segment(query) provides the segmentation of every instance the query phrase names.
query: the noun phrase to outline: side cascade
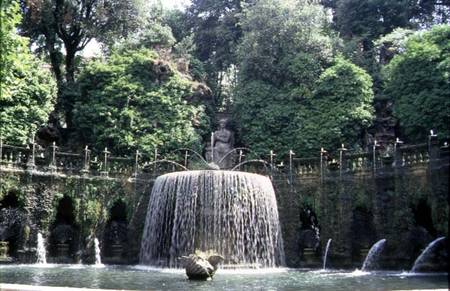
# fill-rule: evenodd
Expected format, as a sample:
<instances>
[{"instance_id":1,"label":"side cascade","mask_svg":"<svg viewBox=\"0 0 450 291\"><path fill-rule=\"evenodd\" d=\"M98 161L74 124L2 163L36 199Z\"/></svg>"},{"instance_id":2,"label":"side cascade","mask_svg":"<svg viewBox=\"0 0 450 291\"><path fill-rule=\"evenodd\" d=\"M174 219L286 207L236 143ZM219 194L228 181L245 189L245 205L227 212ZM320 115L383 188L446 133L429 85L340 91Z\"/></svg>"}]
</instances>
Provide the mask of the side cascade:
<instances>
[{"instance_id":1,"label":"side cascade","mask_svg":"<svg viewBox=\"0 0 450 291\"><path fill-rule=\"evenodd\" d=\"M156 180L151 192L140 253L140 264L174 268L181 267L180 257L188 255L198 250L206 252L215 252L225 258L225 264L234 267L242 267L267 268L281 266L285 264L283 244L275 194L270 178L256 174L230 171L197 171L176 172L160 176Z\"/></svg>"},{"instance_id":2,"label":"side cascade","mask_svg":"<svg viewBox=\"0 0 450 291\"><path fill-rule=\"evenodd\" d=\"M47 264L46 255L45 241L41 233L38 233L37 236L37 264Z\"/></svg>"},{"instance_id":3,"label":"side cascade","mask_svg":"<svg viewBox=\"0 0 450 291\"><path fill-rule=\"evenodd\" d=\"M99 246L99 242L97 238L95 238L94 241L95 258L95 265L98 266L102 266L101 257L101 251Z\"/></svg>"},{"instance_id":4,"label":"side cascade","mask_svg":"<svg viewBox=\"0 0 450 291\"><path fill-rule=\"evenodd\" d=\"M366 271L372 268L376 260L381 253L384 247L386 240L387 239L381 239L372 246L369 251L366 257L362 266L362 271Z\"/></svg>"},{"instance_id":5,"label":"side cascade","mask_svg":"<svg viewBox=\"0 0 450 291\"><path fill-rule=\"evenodd\" d=\"M326 266L328 253L330 245L332 241L331 237L330 239L328 239L326 246L325 253L323 259L323 270L326 270Z\"/></svg>"},{"instance_id":6,"label":"side cascade","mask_svg":"<svg viewBox=\"0 0 450 291\"><path fill-rule=\"evenodd\" d=\"M430 243L419 256L415 261L412 268L410 272L413 273L418 271L418 270L421 266L427 259L430 254L433 250L436 245L441 241L445 239L445 237L439 237Z\"/></svg>"}]
</instances>

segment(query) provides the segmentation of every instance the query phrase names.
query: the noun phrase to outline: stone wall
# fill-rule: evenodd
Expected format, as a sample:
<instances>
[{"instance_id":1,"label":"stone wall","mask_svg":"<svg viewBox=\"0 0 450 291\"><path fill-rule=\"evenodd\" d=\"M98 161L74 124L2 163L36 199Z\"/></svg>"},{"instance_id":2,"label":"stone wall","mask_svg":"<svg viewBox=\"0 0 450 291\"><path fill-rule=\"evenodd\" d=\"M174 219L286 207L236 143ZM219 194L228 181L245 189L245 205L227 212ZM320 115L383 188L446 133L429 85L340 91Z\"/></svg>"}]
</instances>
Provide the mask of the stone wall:
<instances>
[{"instance_id":1,"label":"stone wall","mask_svg":"<svg viewBox=\"0 0 450 291\"><path fill-rule=\"evenodd\" d=\"M279 173L274 175L274 179L283 231L287 264L293 267L321 267L325 245L330 237L332 239L327 266L334 267L360 268L369 248L377 241L385 237L387 241L379 267L391 269L409 269L419 254L435 237L448 236L448 200L449 162L447 152L444 151L429 160L409 164L403 163L396 166L390 163L371 171L361 171L355 172L346 170L341 172L339 168L327 169L326 175L294 175L294 180L290 182L289 173ZM310 221L304 217L314 220L320 235L318 248L312 247L312 243L302 237L312 229Z\"/></svg>"},{"instance_id":2,"label":"stone wall","mask_svg":"<svg viewBox=\"0 0 450 291\"><path fill-rule=\"evenodd\" d=\"M287 262L289 267L320 267L327 239L332 238L328 267L360 267L370 246L379 239L386 238L387 242L381 263L382 268L408 269L422 249L434 238L448 235L448 148L441 148L434 142L426 144L399 148L390 156L377 151L360 154L343 154L336 159L324 155L320 158L306 159L291 158L283 163L259 165L250 163L242 166L241 170L262 173L272 177L277 197ZM15 197L17 204L7 206L1 205L0 231L3 225L15 230L15 234L3 234L0 240L9 241L10 254L16 262L34 262L37 232L41 232L52 245L49 262L92 262L93 249L93 238L97 237L103 250L105 263L123 263L134 264L138 262L140 243L150 193L155 177L163 173L177 170L182 162L176 163L143 161L139 156L126 158L113 158L106 150L95 155L87 151L77 154L58 152L55 148L39 151L30 146L16 147L1 145L0 150L0 203L5 204L6 197ZM125 222L113 221L112 210L118 201L126 207ZM8 220L7 213L16 215ZM6 208L17 210L14 214Z\"/></svg>"}]
</instances>

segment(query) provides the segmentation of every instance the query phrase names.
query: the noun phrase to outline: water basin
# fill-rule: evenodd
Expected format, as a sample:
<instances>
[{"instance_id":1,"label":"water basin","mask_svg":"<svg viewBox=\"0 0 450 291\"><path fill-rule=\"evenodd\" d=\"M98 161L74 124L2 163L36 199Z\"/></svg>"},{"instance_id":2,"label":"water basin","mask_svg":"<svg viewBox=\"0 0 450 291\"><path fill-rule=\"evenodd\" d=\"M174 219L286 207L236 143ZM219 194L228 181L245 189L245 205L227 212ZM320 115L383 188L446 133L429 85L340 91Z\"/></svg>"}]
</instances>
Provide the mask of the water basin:
<instances>
[{"instance_id":1,"label":"water basin","mask_svg":"<svg viewBox=\"0 0 450 291\"><path fill-rule=\"evenodd\" d=\"M26 265L8 265L0 266L0 283L9 283L48 286L63 286L83 288L123 289L134 290L316 290L387 290L430 289L448 289L448 274L442 273L414 273L381 271L383 272L367 272L343 270L327 270L317 271L306 269L292 269L280 268L256 270L252 269L244 270L227 270L219 269L212 281L188 281L183 269L162 269L146 266L107 266L100 268L83 265L61 265L53 264L48 266Z\"/></svg>"}]
</instances>

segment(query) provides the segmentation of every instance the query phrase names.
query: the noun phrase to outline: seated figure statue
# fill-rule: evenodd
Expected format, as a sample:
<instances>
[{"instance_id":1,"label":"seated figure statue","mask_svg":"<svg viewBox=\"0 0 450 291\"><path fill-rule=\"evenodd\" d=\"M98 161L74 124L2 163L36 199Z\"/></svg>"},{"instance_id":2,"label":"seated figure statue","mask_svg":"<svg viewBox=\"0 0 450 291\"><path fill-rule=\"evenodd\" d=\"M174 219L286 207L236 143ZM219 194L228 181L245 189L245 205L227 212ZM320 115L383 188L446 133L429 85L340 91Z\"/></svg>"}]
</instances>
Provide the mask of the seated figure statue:
<instances>
[{"instance_id":1,"label":"seated figure statue","mask_svg":"<svg viewBox=\"0 0 450 291\"><path fill-rule=\"evenodd\" d=\"M227 122L226 118L219 121L219 129L214 132L214 144L213 148L214 152L214 163L218 165L222 169L230 169L233 165L233 155L228 155L225 159L224 157L233 149L234 143L234 136L233 132L226 128Z\"/></svg>"}]
</instances>

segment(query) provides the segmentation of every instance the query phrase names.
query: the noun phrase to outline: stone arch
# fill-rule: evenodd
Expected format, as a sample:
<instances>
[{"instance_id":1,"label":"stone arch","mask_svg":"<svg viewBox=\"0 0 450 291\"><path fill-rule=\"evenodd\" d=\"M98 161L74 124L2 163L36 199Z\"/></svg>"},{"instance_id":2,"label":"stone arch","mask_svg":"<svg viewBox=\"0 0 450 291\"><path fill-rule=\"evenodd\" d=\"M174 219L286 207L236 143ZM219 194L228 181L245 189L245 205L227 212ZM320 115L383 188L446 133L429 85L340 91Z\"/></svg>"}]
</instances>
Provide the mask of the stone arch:
<instances>
[{"instance_id":1,"label":"stone arch","mask_svg":"<svg viewBox=\"0 0 450 291\"><path fill-rule=\"evenodd\" d=\"M48 249L50 256L55 263L71 263L75 260L75 255L79 247L79 227L76 222L75 215L75 208L73 198L64 195L58 202L56 209L56 214L54 220L51 225L50 230Z\"/></svg>"},{"instance_id":2,"label":"stone arch","mask_svg":"<svg viewBox=\"0 0 450 291\"><path fill-rule=\"evenodd\" d=\"M415 226L424 228L433 236L434 236L436 232L435 228L433 224L432 214L432 210L428 202L425 198L423 198L419 200L417 204L412 207L414 219L414 222Z\"/></svg>"},{"instance_id":3,"label":"stone arch","mask_svg":"<svg viewBox=\"0 0 450 291\"><path fill-rule=\"evenodd\" d=\"M0 201L0 249L0 260L9 257L17 257L18 251L27 238L25 238L24 231L24 227L26 223L26 216L22 206L19 200L18 193L10 190Z\"/></svg>"},{"instance_id":4,"label":"stone arch","mask_svg":"<svg viewBox=\"0 0 450 291\"><path fill-rule=\"evenodd\" d=\"M0 201L0 208L17 208L20 206L19 199L16 193L14 192L8 192Z\"/></svg>"},{"instance_id":5,"label":"stone arch","mask_svg":"<svg viewBox=\"0 0 450 291\"><path fill-rule=\"evenodd\" d=\"M412 264L417 257L421 252L432 240L436 233L433 223L432 214L432 210L426 197L422 197L415 202L410 204L410 208L412 213L413 223L411 228L407 234L405 234L405 241L408 241L408 244L402 248L402 253L404 253L404 257L409 258L409 264Z\"/></svg>"},{"instance_id":6,"label":"stone arch","mask_svg":"<svg viewBox=\"0 0 450 291\"><path fill-rule=\"evenodd\" d=\"M123 263L123 258L128 239L128 225L127 204L121 199L117 199L112 205L109 210L109 217L105 227L103 238L103 246L102 253L104 258L103 260L107 263Z\"/></svg>"},{"instance_id":7,"label":"stone arch","mask_svg":"<svg viewBox=\"0 0 450 291\"><path fill-rule=\"evenodd\" d=\"M358 206L353 209L351 227L351 233L352 255L352 260L356 262L361 262L365 257L369 249L376 239L376 230L372 211L365 206Z\"/></svg>"}]
</instances>

